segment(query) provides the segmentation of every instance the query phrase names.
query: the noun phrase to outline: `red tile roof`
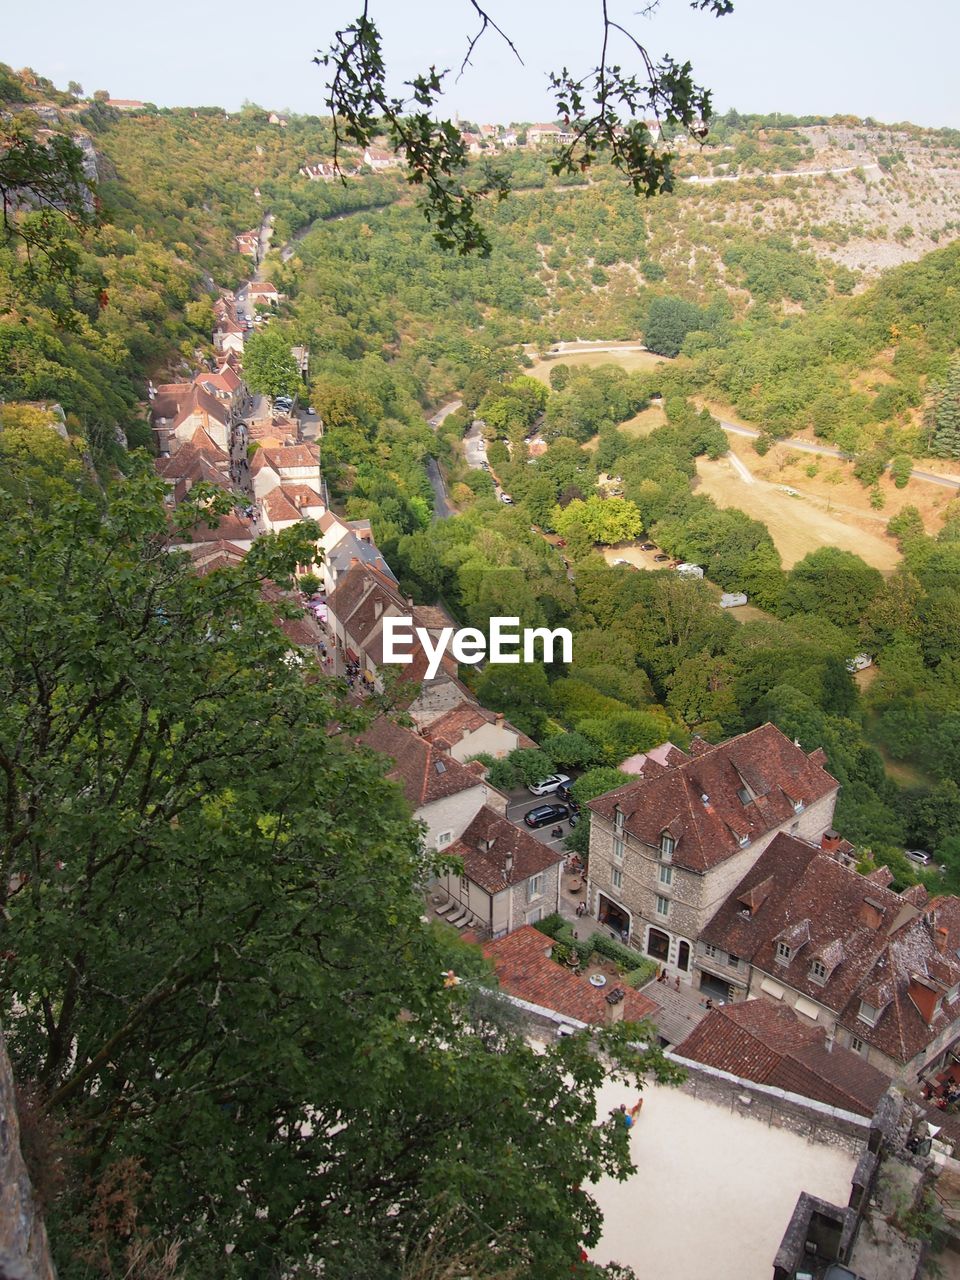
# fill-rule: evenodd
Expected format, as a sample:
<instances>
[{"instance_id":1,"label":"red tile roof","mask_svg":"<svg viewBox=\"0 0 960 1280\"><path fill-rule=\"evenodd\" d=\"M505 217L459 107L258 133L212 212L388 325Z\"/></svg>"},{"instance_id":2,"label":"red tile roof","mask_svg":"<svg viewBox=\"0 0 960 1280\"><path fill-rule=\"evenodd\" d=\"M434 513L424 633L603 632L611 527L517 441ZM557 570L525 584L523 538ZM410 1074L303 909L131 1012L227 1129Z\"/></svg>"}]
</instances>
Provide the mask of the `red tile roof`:
<instances>
[{"instance_id":1,"label":"red tile roof","mask_svg":"<svg viewBox=\"0 0 960 1280\"><path fill-rule=\"evenodd\" d=\"M485 805L449 852L463 859L464 871L468 878L489 893L498 893L565 861L566 853L554 850Z\"/></svg>"},{"instance_id":2,"label":"red tile roof","mask_svg":"<svg viewBox=\"0 0 960 1280\"><path fill-rule=\"evenodd\" d=\"M954 1024L960 1035L960 903L953 897L926 903L918 894L900 895L873 877L865 877L807 843L781 833L774 839L703 930L702 940L741 957L765 974L833 1012L850 1033L901 1064L912 1061ZM880 1011L873 1027L858 1017L862 1001ZM814 959L827 967L826 976L819 980L810 968ZM776 958L780 941L792 947L790 959ZM956 987L959 993L951 1002L946 996Z\"/></svg>"},{"instance_id":3,"label":"red tile roof","mask_svg":"<svg viewBox=\"0 0 960 1280\"><path fill-rule=\"evenodd\" d=\"M871 1116L890 1083L888 1077L848 1049L837 1046L827 1049L825 1028L803 1023L790 1009L760 998L712 1010L674 1050L679 1055L754 1082L780 1088L866 1116Z\"/></svg>"},{"instance_id":4,"label":"red tile roof","mask_svg":"<svg viewBox=\"0 0 960 1280\"><path fill-rule=\"evenodd\" d=\"M319 466L319 451L315 446L308 444L276 447L264 447L257 452L265 455L267 461L277 470L293 468L314 467Z\"/></svg>"},{"instance_id":5,"label":"red tile roof","mask_svg":"<svg viewBox=\"0 0 960 1280\"><path fill-rule=\"evenodd\" d=\"M646 844L655 848L666 831L675 839L673 862L694 871L705 871L737 853L745 844L776 829L794 815L797 802L809 805L836 790L838 782L771 723L716 746L703 743L692 758L650 778L644 777L590 801L590 810L612 823L616 807L624 813L626 831Z\"/></svg>"},{"instance_id":6,"label":"red tile roof","mask_svg":"<svg viewBox=\"0 0 960 1280\"><path fill-rule=\"evenodd\" d=\"M359 743L394 760L386 774L387 778L400 783L408 802L414 810L436 801L482 785L482 781L471 771L411 731L381 717L358 738Z\"/></svg>"},{"instance_id":7,"label":"red tile roof","mask_svg":"<svg viewBox=\"0 0 960 1280\"><path fill-rule=\"evenodd\" d=\"M298 522L301 518L301 514L297 507L293 505L283 492L282 487L278 486L270 490L260 501L261 507L268 517L274 523L284 521Z\"/></svg>"},{"instance_id":8,"label":"red tile roof","mask_svg":"<svg viewBox=\"0 0 960 1280\"><path fill-rule=\"evenodd\" d=\"M592 987L587 979L566 969L548 957L554 943L532 925L526 925L507 936L484 945L483 953L492 962L501 988L507 994L588 1024L599 1025L610 1021L611 1006L606 1003L606 992ZM633 989L626 989L622 1010L624 1020L641 1021L657 1011L656 1003Z\"/></svg>"}]
</instances>

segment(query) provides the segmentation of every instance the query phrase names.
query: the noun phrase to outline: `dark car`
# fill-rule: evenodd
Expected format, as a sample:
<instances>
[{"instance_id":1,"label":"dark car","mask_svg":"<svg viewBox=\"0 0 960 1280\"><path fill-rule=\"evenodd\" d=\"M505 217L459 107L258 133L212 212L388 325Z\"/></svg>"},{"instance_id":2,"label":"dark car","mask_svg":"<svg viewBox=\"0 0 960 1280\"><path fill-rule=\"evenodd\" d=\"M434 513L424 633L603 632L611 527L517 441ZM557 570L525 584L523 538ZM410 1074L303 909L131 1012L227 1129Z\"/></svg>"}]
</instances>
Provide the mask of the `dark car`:
<instances>
[{"instance_id":1,"label":"dark car","mask_svg":"<svg viewBox=\"0 0 960 1280\"><path fill-rule=\"evenodd\" d=\"M665 562L669 561L670 557L666 554L660 553L653 557L656 562Z\"/></svg>"},{"instance_id":2,"label":"dark car","mask_svg":"<svg viewBox=\"0 0 960 1280\"><path fill-rule=\"evenodd\" d=\"M531 828L538 828L553 823L564 821L569 817L569 809L567 805L551 803L538 806L528 811L524 817L524 823Z\"/></svg>"},{"instance_id":3,"label":"dark car","mask_svg":"<svg viewBox=\"0 0 960 1280\"><path fill-rule=\"evenodd\" d=\"M573 797L571 788L573 784L566 784L557 788L555 795L557 800L566 803L573 813L579 812L580 806L578 802Z\"/></svg>"},{"instance_id":4,"label":"dark car","mask_svg":"<svg viewBox=\"0 0 960 1280\"><path fill-rule=\"evenodd\" d=\"M656 545L648 542L642 543L640 549L648 552L657 550Z\"/></svg>"}]
</instances>

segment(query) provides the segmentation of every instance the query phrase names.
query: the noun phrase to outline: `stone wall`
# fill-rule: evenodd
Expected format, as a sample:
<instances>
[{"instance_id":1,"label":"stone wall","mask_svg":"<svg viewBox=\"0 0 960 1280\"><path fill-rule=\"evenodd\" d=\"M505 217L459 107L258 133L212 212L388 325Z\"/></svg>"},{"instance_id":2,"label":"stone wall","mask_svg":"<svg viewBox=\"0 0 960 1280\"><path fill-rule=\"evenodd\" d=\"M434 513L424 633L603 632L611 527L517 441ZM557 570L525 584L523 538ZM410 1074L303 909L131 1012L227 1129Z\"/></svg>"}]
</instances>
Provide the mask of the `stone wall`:
<instances>
[{"instance_id":1,"label":"stone wall","mask_svg":"<svg viewBox=\"0 0 960 1280\"><path fill-rule=\"evenodd\" d=\"M56 1280L56 1274L49 1253L45 1227L36 1209L30 1180L20 1151L20 1129L12 1070L3 1039L0 1033L0 1280Z\"/></svg>"},{"instance_id":2,"label":"stone wall","mask_svg":"<svg viewBox=\"0 0 960 1280\"><path fill-rule=\"evenodd\" d=\"M804 1137L809 1141L859 1152L868 1140L871 1121L867 1118L775 1088L750 1082L668 1052L668 1057L686 1069L687 1081L680 1088L696 1097L756 1119L771 1126L788 1130Z\"/></svg>"}]
</instances>

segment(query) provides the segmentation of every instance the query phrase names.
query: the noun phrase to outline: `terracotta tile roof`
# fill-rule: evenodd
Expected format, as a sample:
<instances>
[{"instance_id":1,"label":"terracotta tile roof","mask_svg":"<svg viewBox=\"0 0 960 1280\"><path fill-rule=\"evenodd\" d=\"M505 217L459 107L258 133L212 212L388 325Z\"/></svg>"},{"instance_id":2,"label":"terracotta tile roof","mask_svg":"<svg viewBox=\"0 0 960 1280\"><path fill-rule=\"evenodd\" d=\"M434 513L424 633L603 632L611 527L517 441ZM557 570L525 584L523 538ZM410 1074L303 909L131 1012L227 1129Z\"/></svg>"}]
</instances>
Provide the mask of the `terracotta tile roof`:
<instances>
[{"instance_id":1,"label":"terracotta tile roof","mask_svg":"<svg viewBox=\"0 0 960 1280\"><path fill-rule=\"evenodd\" d=\"M247 291L248 295L257 294L277 294L278 292L276 288L272 283L264 281L251 281L248 286Z\"/></svg>"},{"instance_id":2,"label":"terracotta tile roof","mask_svg":"<svg viewBox=\"0 0 960 1280\"><path fill-rule=\"evenodd\" d=\"M157 387L151 403L151 415L153 419L162 419L172 420L177 414L179 405L191 391L192 383L179 383L177 384L163 384Z\"/></svg>"},{"instance_id":3,"label":"terracotta tile roof","mask_svg":"<svg viewBox=\"0 0 960 1280\"><path fill-rule=\"evenodd\" d=\"M451 744L455 744L484 726L495 722L496 714L474 703L464 702L450 709L424 727L424 735L432 740L441 738Z\"/></svg>"},{"instance_id":4,"label":"terracotta tile roof","mask_svg":"<svg viewBox=\"0 0 960 1280\"><path fill-rule=\"evenodd\" d=\"M960 999L947 1000L947 993L960 988L960 906L954 897L926 903L916 894L900 895L873 877L865 877L807 843L781 833L775 838L703 930L702 940L745 959L761 972L832 1011L849 1032L901 1064L910 1062L955 1022L960 1035ZM879 1012L873 1026L859 1018L862 1001ZM777 956L778 942L786 942L793 950L788 960ZM810 966L815 959L827 968L826 976L818 978Z\"/></svg>"},{"instance_id":5,"label":"terracotta tile roof","mask_svg":"<svg viewBox=\"0 0 960 1280\"><path fill-rule=\"evenodd\" d=\"M182 549L188 553L197 573L205 575L219 568L236 566L243 561L247 550L224 540L186 545Z\"/></svg>"},{"instance_id":6,"label":"terracotta tile roof","mask_svg":"<svg viewBox=\"0 0 960 1280\"><path fill-rule=\"evenodd\" d=\"M482 785L481 780L471 771L411 731L381 717L358 738L359 743L393 759L393 765L386 773L387 778L400 783L408 802L415 811L425 805Z\"/></svg>"},{"instance_id":7,"label":"terracotta tile roof","mask_svg":"<svg viewBox=\"0 0 960 1280\"><path fill-rule=\"evenodd\" d=\"M272 522L288 521L297 522L301 519L301 513L282 491L282 487L279 486L270 490L260 501L261 508Z\"/></svg>"},{"instance_id":8,"label":"terracotta tile roof","mask_svg":"<svg viewBox=\"0 0 960 1280\"><path fill-rule=\"evenodd\" d=\"M230 422L230 411L222 403L198 386L192 384L188 393L180 402L178 410L173 422L174 429L196 414L212 418L226 427Z\"/></svg>"},{"instance_id":9,"label":"terracotta tile roof","mask_svg":"<svg viewBox=\"0 0 960 1280\"><path fill-rule=\"evenodd\" d=\"M250 471L253 476L257 475L264 470L271 470L276 474L279 482L279 473L277 469L273 464L268 455L271 451L265 448L261 448L254 451L252 458L250 460Z\"/></svg>"},{"instance_id":10,"label":"terracotta tile roof","mask_svg":"<svg viewBox=\"0 0 960 1280\"><path fill-rule=\"evenodd\" d=\"M264 447L256 452L265 454L267 461L278 471L289 468L314 467L319 466L319 451L315 446L308 444L276 447Z\"/></svg>"},{"instance_id":11,"label":"terracotta tile roof","mask_svg":"<svg viewBox=\"0 0 960 1280\"><path fill-rule=\"evenodd\" d=\"M489 893L498 893L565 861L565 851L557 852L485 805L449 852L463 859L464 871L468 878Z\"/></svg>"},{"instance_id":12,"label":"terracotta tile roof","mask_svg":"<svg viewBox=\"0 0 960 1280\"><path fill-rule=\"evenodd\" d=\"M828 1049L825 1028L803 1023L790 1009L760 998L713 1009L675 1049L678 1055L755 1082L776 1087L866 1116L871 1116L890 1083L888 1077L848 1049L834 1045Z\"/></svg>"},{"instance_id":13,"label":"terracotta tile roof","mask_svg":"<svg viewBox=\"0 0 960 1280\"><path fill-rule=\"evenodd\" d=\"M529 924L498 940L485 943L483 953L493 964L501 989L510 995L588 1024L597 1025L609 1022L611 1007L605 1001L606 992L592 987L587 979L566 969L549 958L553 941ZM657 1003L628 988L621 1006L624 1020L640 1021L656 1013Z\"/></svg>"},{"instance_id":14,"label":"terracotta tile roof","mask_svg":"<svg viewBox=\"0 0 960 1280\"><path fill-rule=\"evenodd\" d=\"M622 772L647 778L655 777L670 768L688 761L691 757L670 742L665 742L645 753L638 753L621 762L618 767Z\"/></svg>"},{"instance_id":15,"label":"terracotta tile roof","mask_svg":"<svg viewBox=\"0 0 960 1280\"><path fill-rule=\"evenodd\" d=\"M311 486L305 483L287 481L280 486L281 491L288 500L297 508L323 508L323 501L321 495Z\"/></svg>"},{"instance_id":16,"label":"terracotta tile roof","mask_svg":"<svg viewBox=\"0 0 960 1280\"><path fill-rule=\"evenodd\" d=\"M185 534L181 535L178 533L170 538L173 544L190 543L235 542L239 543L250 542L255 538L251 522L243 517L239 517L232 513L220 517L216 527L211 528L201 521Z\"/></svg>"},{"instance_id":17,"label":"terracotta tile roof","mask_svg":"<svg viewBox=\"0 0 960 1280\"><path fill-rule=\"evenodd\" d=\"M624 812L626 831L651 847L658 846L662 832L669 831L676 841L672 860L678 865L696 871L706 870L732 856L751 841L779 827L794 815L797 802L809 805L837 789L838 783L771 723L716 746L691 747L692 758L650 778L644 777L590 801L591 810L612 823L616 806Z\"/></svg>"}]
</instances>

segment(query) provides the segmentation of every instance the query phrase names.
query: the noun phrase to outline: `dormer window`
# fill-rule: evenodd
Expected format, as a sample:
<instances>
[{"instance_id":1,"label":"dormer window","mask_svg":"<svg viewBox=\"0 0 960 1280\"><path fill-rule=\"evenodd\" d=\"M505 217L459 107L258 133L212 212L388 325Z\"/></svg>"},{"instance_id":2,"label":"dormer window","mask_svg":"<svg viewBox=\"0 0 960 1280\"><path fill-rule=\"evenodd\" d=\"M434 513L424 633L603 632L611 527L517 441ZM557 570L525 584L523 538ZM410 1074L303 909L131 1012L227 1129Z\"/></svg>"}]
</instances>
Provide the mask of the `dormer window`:
<instances>
[{"instance_id":1,"label":"dormer window","mask_svg":"<svg viewBox=\"0 0 960 1280\"><path fill-rule=\"evenodd\" d=\"M661 858L668 860L671 858L675 847L675 838L666 832L662 832L660 839L659 850Z\"/></svg>"},{"instance_id":2,"label":"dormer window","mask_svg":"<svg viewBox=\"0 0 960 1280\"><path fill-rule=\"evenodd\" d=\"M826 965L820 960L813 960L810 969L810 977L812 981L822 983L826 981L828 971Z\"/></svg>"},{"instance_id":3,"label":"dormer window","mask_svg":"<svg viewBox=\"0 0 960 1280\"><path fill-rule=\"evenodd\" d=\"M786 943L781 941L777 943L775 959L780 963L789 963L792 955L792 948Z\"/></svg>"},{"instance_id":4,"label":"dormer window","mask_svg":"<svg viewBox=\"0 0 960 1280\"><path fill-rule=\"evenodd\" d=\"M624 828L624 823L625 821L623 811L617 806L614 811L614 826L617 831L622 831Z\"/></svg>"},{"instance_id":5,"label":"dormer window","mask_svg":"<svg viewBox=\"0 0 960 1280\"><path fill-rule=\"evenodd\" d=\"M858 1015L858 1019L871 1026L876 1025L880 1010L864 1001L861 1001Z\"/></svg>"},{"instance_id":6,"label":"dormer window","mask_svg":"<svg viewBox=\"0 0 960 1280\"><path fill-rule=\"evenodd\" d=\"M805 807L805 802L801 799L794 801L793 806L794 812L798 813L803 811Z\"/></svg>"},{"instance_id":7,"label":"dormer window","mask_svg":"<svg viewBox=\"0 0 960 1280\"><path fill-rule=\"evenodd\" d=\"M744 806L750 803L752 798L746 788L741 786L738 790L737 794L739 799Z\"/></svg>"},{"instance_id":8,"label":"dormer window","mask_svg":"<svg viewBox=\"0 0 960 1280\"><path fill-rule=\"evenodd\" d=\"M739 837L738 841L739 847L743 848L747 846L750 842L750 837L747 833Z\"/></svg>"}]
</instances>

